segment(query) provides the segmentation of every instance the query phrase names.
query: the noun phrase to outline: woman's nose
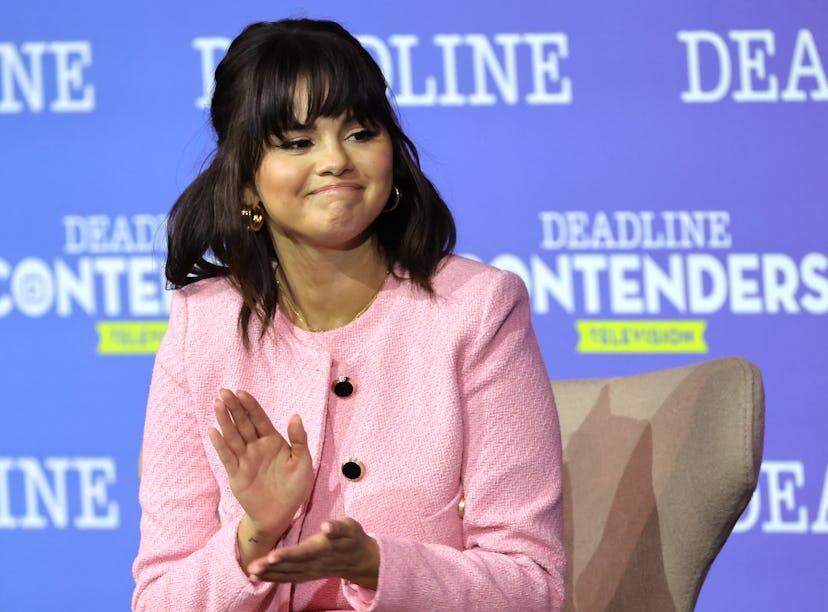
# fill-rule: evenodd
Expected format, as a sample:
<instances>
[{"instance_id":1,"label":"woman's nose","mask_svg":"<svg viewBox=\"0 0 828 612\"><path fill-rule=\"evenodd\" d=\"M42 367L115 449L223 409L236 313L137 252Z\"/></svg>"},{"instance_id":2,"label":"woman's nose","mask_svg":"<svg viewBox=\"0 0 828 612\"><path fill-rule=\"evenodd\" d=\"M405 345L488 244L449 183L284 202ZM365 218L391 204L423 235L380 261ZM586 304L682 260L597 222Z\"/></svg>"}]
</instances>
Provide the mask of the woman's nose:
<instances>
[{"instance_id":1,"label":"woman's nose","mask_svg":"<svg viewBox=\"0 0 828 612\"><path fill-rule=\"evenodd\" d=\"M351 163L348 153L343 142L337 139L326 142L318 148L320 157L318 163L318 170L319 174L326 174L339 175L350 169Z\"/></svg>"}]
</instances>

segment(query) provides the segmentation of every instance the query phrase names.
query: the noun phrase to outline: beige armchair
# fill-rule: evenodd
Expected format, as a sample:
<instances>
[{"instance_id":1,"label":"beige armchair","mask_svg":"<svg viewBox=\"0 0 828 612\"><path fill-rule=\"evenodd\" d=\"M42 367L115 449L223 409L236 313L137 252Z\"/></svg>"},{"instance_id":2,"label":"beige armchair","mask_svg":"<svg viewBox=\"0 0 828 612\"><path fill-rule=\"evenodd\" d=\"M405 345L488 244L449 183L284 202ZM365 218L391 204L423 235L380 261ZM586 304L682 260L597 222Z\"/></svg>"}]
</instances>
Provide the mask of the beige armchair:
<instances>
[{"instance_id":1,"label":"beige armchair","mask_svg":"<svg viewBox=\"0 0 828 612\"><path fill-rule=\"evenodd\" d=\"M764 418L764 398L761 374L753 364L741 358L723 358L688 366L621 378L553 382L561 420L564 454L565 541L569 562L566 610L692 611L709 567L722 547L755 488L762 457Z\"/></svg>"}]
</instances>

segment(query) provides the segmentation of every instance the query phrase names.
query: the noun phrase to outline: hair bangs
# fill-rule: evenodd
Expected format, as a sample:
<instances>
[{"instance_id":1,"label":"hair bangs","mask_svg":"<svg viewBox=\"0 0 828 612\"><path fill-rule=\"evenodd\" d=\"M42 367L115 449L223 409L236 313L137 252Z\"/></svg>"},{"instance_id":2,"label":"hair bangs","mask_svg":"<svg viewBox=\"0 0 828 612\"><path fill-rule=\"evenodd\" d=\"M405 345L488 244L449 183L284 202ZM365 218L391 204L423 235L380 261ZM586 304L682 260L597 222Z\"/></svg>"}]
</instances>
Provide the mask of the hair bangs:
<instances>
[{"instance_id":1,"label":"hair bangs","mask_svg":"<svg viewBox=\"0 0 828 612\"><path fill-rule=\"evenodd\" d=\"M262 57L257 102L259 119L258 126L261 142L266 142L272 137L282 138L286 131L311 127L319 117L337 117L345 115L367 125L389 127L393 121L385 94L386 84L382 74L363 49L335 40L336 46L329 39L322 43L314 38L283 40Z\"/></svg>"}]
</instances>

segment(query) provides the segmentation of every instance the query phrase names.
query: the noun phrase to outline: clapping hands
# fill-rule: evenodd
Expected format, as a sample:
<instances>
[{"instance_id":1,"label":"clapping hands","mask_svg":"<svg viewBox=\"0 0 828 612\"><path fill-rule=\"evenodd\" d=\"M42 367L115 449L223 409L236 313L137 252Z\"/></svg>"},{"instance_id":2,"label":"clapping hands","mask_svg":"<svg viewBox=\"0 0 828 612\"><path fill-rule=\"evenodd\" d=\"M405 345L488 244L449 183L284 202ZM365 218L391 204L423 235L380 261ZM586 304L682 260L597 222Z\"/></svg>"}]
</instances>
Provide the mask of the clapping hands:
<instances>
[{"instance_id":1,"label":"clapping hands","mask_svg":"<svg viewBox=\"0 0 828 612\"><path fill-rule=\"evenodd\" d=\"M232 491L246 513L240 526L239 543L243 561L250 560L272 547L289 526L299 506L307 500L311 491L313 480L312 460L307 444L307 436L299 416L294 414L289 421L286 441L277 431L256 399L245 391L232 392L222 388L214 405L216 417L221 430L210 428L208 435L226 470Z\"/></svg>"},{"instance_id":2,"label":"clapping hands","mask_svg":"<svg viewBox=\"0 0 828 612\"><path fill-rule=\"evenodd\" d=\"M319 532L293 547L272 549L290 524L299 506L307 500L311 492L313 481L312 459L307 444L307 436L299 416L294 414L289 421L286 441L277 431L256 399L245 391L232 392L222 388L214 405L217 421L221 429L211 428L208 435L227 472L231 489L246 513L239 526L238 540L241 567L257 579L275 582L301 582L323 578L340 577L369 588L376 588L380 556L378 543L366 534L358 522L350 518L327 521L322 524Z\"/></svg>"}]
</instances>

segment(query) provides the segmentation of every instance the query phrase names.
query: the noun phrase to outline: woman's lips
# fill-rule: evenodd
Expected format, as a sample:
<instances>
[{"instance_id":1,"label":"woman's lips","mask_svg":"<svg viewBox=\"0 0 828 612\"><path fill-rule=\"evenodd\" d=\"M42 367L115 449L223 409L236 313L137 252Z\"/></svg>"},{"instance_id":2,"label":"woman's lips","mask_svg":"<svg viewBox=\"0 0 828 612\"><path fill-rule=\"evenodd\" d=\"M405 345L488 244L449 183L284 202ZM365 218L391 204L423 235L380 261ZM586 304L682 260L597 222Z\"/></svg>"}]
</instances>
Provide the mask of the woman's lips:
<instances>
[{"instance_id":1,"label":"woman's lips","mask_svg":"<svg viewBox=\"0 0 828 612\"><path fill-rule=\"evenodd\" d=\"M361 189L361 185L354 183L334 183L316 189L311 192L311 195L314 195L328 193L335 193L339 191L353 191Z\"/></svg>"}]
</instances>

